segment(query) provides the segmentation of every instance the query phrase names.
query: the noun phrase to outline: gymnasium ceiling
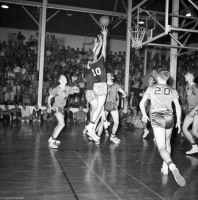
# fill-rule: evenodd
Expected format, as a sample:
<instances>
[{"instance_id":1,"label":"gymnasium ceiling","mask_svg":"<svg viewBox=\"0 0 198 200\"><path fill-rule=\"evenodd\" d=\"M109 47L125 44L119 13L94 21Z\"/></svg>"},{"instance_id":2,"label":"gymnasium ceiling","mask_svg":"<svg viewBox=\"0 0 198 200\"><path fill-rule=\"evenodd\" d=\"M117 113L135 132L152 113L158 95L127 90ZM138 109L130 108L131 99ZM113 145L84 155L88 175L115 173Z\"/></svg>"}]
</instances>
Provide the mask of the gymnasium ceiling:
<instances>
[{"instance_id":1,"label":"gymnasium ceiling","mask_svg":"<svg viewBox=\"0 0 198 200\"><path fill-rule=\"evenodd\" d=\"M78 35L87 36L96 36L100 32L100 28L94 20L93 16L97 21L102 15L96 13L92 13L92 18L89 13L77 12L72 11L60 10L60 12L47 22L46 29L47 32L54 32L58 33ZM115 6L116 0L48 0L48 4L54 4L93 9L113 12L120 13L120 17L110 17L111 23L109 27L110 31L110 37L115 38L126 39L126 18L124 19L126 12L127 0L118 0L117 2L117 6ZM9 9L3 9L0 7L0 27L5 27L23 29L34 30L38 30L38 26L30 17L24 10L21 5L6 3L9 5ZM156 11L161 12L165 12L165 0L148 0L142 7L143 9ZM34 6L25 6L25 7L38 22L39 19L39 8ZM198 12L187 0L183 0L189 8L193 10L195 15L198 16ZM47 11L47 19L58 10L50 8ZM187 13L186 9L180 4L180 8L179 13ZM138 4L141 0L132 0L132 7ZM33 2L42 3L42 0L33 0ZM161 23L164 24L164 19L165 18L161 17ZM134 15L132 19L136 22L136 16ZM140 18L144 18L144 14L140 14ZM172 0L170 0L170 9L171 11ZM113 27L121 20L121 21L114 29ZM0 0L0 5L2 5L4 1ZM22 2L29 2L31 1L25 0ZM15 2L19 1L21 0L15 0Z\"/></svg>"}]
</instances>

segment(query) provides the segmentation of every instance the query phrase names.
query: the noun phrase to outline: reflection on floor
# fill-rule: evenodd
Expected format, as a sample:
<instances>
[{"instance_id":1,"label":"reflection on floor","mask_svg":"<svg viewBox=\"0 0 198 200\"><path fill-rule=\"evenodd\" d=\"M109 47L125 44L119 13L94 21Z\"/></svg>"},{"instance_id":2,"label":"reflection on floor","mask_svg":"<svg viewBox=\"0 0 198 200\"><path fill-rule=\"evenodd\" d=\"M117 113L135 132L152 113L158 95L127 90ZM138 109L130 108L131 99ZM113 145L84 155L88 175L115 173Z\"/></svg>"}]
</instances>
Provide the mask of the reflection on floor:
<instances>
[{"instance_id":1,"label":"reflection on floor","mask_svg":"<svg viewBox=\"0 0 198 200\"><path fill-rule=\"evenodd\" d=\"M187 181L187 185L181 188L175 182L172 174L166 175L161 175L160 170L162 162L157 150L152 133L145 139L142 139L143 130L119 128L118 136L122 141L118 146L109 141L109 137L103 136L100 146L95 145L94 143L89 141L88 137L82 133L84 125L76 124L65 127L60 138L61 144L58 150L49 149L47 141L53 130L55 124L31 124L16 122L9 124L0 122L0 199L34 199L49 200L53 199L60 200L66 199L67 200L111 200L115 199L124 200L155 200L159 199L168 200L193 200L198 199L198 192L197 188L198 182L198 156L185 156L185 150L189 148L188 142L176 134L173 135L172 143L173 151L172 156L180 171Z\"/></svg>"}]
</instances>

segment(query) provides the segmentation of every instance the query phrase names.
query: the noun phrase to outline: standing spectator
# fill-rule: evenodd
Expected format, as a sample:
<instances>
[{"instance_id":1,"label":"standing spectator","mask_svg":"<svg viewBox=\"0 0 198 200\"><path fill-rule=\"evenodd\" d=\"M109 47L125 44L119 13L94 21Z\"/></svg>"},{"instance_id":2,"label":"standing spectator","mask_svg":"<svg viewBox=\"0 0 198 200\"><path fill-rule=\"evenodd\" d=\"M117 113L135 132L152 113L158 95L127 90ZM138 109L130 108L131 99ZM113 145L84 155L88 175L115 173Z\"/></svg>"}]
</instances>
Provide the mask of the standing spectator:
<instances>
[{"instance_id":1,"label":"standing spectator","mask_svg":"<svg viewBox=\"0 0 198 200\"><path fill-rule=\"evenodd\" d=\"M21 34L21 31L19 31L17 36L17 40L19 45L22 44L25 39L25 36Z\"/></svg>"}]
</instances>

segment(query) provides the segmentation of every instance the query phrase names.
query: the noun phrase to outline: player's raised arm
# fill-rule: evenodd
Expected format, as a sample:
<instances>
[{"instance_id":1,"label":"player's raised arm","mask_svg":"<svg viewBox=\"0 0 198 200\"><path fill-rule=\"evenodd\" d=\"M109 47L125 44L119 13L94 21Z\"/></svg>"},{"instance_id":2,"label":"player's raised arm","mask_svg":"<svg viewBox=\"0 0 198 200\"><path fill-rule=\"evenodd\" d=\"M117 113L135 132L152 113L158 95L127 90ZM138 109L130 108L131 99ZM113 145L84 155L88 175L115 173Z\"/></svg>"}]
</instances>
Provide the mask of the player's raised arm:
<instances>
[{"instance_id":1,"label":"player's raised arm","mask_svg":"<svg viewBox=\"0 0 198 200\"><path fill-rule=\"evenodd\" d=\"M105 59L106 57L106 51L107 39L107 35L108 29L104 27L103 27L101 32L103 36L102 50L101 54Z\"/></svg>"},{"instance_id":2,"label":"player's raised arm","mask_svg":"<svg viewBox=\"0 0 198 200\"><path fill-rule=\"evenodd\" d=\"M178 129L178 135L180 133L181 129L181 107L179 103L179 101L180 100L176 99L172 102L174 102L176 111L177 123L176 125Z\"/></svg>"}]
</instances>

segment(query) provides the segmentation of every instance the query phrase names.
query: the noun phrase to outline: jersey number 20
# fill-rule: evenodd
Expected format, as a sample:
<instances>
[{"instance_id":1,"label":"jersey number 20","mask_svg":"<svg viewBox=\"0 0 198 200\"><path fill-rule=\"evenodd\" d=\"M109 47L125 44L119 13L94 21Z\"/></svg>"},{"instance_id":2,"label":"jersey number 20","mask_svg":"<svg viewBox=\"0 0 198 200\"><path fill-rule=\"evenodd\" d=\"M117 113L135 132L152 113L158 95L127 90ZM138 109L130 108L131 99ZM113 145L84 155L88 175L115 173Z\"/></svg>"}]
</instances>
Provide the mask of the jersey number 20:
<instances>
[{"instance_id":1,"label":"jersey number 20","mask_svg":"<svg viewBox=\"0 0 198 200\"><path fill-rule=\"evenodd\" d=\"M92 69L92 71L95 77L96 76L101 74L101 72L100 68L94 68L96 69Z\"/></svg>"},{"instance_id":2,"label":"jersey number 20","mask_svg":"<svg viewBox=\"0 0 198 200\"><path fill-rule=\"evenodd\" d=\"M161 94L164 95L170 95L170 92L171 94L170 88L165 88L155 87L154 94L161 95Z\"/></svg>"}]
</instances>

